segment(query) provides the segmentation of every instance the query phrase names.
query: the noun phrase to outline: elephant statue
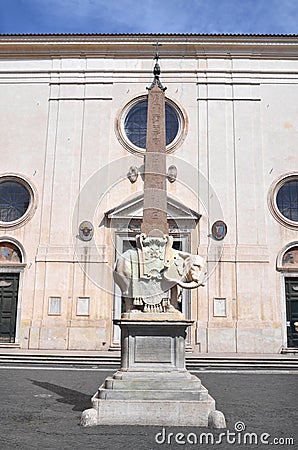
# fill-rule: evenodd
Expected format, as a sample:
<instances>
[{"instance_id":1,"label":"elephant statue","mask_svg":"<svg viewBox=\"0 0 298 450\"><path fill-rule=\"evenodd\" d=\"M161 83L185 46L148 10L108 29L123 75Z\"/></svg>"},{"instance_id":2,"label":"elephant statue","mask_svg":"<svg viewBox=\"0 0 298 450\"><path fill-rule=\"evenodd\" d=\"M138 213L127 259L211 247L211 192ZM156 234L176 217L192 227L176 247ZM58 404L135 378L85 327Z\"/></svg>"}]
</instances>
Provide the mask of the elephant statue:
<instances>
[{"instance_id":1,"label":"elephant statue","mask_svg":"<svg viewBox=\"0 0 298 450\"><path fill-rule=\"evenodd\" d=\"M172 247L173 241L172 237L168 235L161 237L152 237L141 234L136 237L136 247L128 250L118 257L115 265L114 276L115 281L119 286L125 301L126 309L125 313L140 312L163 313L174 312L178 313L177 308L181 292L181 288L192 289L196 288L203 284L203 280L206 272L206 264L204 259L198 255L192 255L188 253L177 250Z\"/></svg>"}]
</instances>

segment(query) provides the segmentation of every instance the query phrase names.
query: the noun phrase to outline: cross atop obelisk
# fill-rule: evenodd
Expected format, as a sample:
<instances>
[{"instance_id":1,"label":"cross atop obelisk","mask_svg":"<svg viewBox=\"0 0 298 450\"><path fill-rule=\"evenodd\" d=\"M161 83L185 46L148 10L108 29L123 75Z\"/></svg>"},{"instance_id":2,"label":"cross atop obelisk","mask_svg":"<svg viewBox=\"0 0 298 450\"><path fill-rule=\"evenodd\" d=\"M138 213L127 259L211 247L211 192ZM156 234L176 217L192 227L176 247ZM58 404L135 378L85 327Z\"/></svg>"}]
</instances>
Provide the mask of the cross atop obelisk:
<instances>
[{"instance_id":1,"label":"cross atop obelisk","mask_svg":"<svg viewBox=\"0 0 298 450\"><path fill-rule=\"evenodd\" d=\"M169 232L167 220L167 199L166 176L166 141L165 118L165 89L162 85L159 78L160 72L158 49L158 43L156 44L155 63L153 72L154 78L152 83L148 90L148 101L147 130L144 177L144 194L143 217L141 228L142 233L155 237L161 237Z\"/></svg>"}]
</instances>

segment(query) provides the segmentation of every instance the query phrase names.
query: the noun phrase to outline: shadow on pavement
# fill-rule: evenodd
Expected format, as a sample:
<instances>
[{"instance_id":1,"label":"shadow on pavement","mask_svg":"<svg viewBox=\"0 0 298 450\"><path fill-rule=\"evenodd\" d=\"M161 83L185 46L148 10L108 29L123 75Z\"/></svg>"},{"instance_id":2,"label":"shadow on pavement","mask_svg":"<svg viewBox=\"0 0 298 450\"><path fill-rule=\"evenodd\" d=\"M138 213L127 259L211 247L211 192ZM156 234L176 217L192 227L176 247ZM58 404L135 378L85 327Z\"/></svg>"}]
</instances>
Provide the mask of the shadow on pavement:
<instances>
[{"instance_id":1,"label":"shadow on pavement","mask_svg":"<svg viewBox=\"0 0 298 450\"><path fill-rule=\"evenodd\" d=\"M59 395L61 398L56 399L57 402L72 405L74 405L72 411L82 411L86 409L91 407L91 395L87 395L75 390L70 389L54 384L48 382L44 382L30 379L30 381L35 385Z\"/></svg>"}]
</instances>

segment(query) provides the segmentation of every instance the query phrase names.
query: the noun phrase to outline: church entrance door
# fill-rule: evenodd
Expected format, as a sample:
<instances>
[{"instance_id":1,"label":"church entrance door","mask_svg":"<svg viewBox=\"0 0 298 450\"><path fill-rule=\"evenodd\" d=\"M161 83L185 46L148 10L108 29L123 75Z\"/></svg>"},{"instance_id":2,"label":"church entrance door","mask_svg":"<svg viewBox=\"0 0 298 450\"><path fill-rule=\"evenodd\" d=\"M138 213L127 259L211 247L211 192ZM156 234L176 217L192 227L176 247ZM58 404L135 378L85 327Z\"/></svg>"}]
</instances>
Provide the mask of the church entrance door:
<instances>
[{"instance_id":1,"label":"church entrance door","mask_svg":"<svg viewBox=\"0 0 298 450\"><path fill-rule=\"evenodd\" d=\"M289 277L285 278L286 300L287 327L287 338L288 342L287 343L288 347L292 347L298 348L298 277Z\"/></svg>"},{"instance_id":2,"label":"church entrance door","mask_svg":"<svg viewBox=\"0 0 298 450\"><path fill-rule=\"evenodd\" d=\"M18 297L19 277L19 273L0 273L0 343L14 343L15 341L16 322L17 304Z\"/></svg>"}]
</instances>

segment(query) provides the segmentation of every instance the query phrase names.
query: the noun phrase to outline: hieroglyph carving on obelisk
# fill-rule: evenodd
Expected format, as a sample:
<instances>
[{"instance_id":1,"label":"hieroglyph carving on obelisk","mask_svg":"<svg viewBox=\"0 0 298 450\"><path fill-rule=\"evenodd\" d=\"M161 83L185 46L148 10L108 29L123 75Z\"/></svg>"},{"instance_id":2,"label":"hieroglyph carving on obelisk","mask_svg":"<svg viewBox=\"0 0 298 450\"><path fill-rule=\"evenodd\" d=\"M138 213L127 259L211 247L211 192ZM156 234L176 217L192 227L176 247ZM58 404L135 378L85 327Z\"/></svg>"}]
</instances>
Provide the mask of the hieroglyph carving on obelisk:
<instances>
[{"instance_id":1,"label":"hieroglyph carving on obelisk","mask_svg":"<svg viewBox=\"0 0 298 450\"><path fill-rule=\"evenodd\" d=\"M160 83L154 82L148 90L148 104L147 127L144 179L144 193L143 216L141 231L147 235L161 237L165 234L169 234L167 219L167 202L166 169L166 141L165 118L165 96L164 89ZM160 71L155 67L155 76L154 81L159 75Z\"/></svg>"}]
</instances>

